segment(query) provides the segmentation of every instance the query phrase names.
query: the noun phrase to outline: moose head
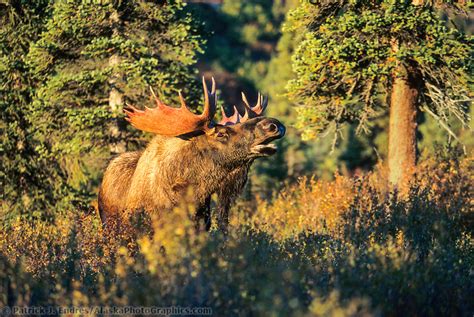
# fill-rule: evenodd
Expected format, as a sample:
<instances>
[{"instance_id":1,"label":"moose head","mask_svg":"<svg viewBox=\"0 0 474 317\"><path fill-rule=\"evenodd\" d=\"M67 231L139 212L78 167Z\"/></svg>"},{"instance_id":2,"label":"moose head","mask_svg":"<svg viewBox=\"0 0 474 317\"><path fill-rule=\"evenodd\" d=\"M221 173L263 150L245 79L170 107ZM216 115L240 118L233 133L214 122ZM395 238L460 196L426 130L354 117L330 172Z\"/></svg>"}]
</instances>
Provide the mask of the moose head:
<instances>
[{"instance_id":1,"label":"moose head","mask_svg":"<svg viewBox=\"0 0 474 317\"><path fill-rule=\"evenodd\" d=\"M123 110L127 115L126 119L137 129L159 135L177 137L188 139L195 138L204 140L210 151L212 149L221 157L227 157L234 162L272 155L276 152L276 146L269 143L284 136L286 128L278 120L261 116L266 108L269 100L258 93L256 106L251 107L244 93L241 94L244 102L244 115L240 114L234 105L232 116L227 116L222 107L222 120L218 122L214 121L217 105L216 83L212 77L212 88L210 92L203 77L204 103L204 109L201 115L196 115L189 110L181 93L179 95L181 106L177 108L169 107L160 101L152 89L150 89L156 103L156 108L145 108L145 110L139 110L133 106L129 106Z\"/></svg>"}]
</instances>

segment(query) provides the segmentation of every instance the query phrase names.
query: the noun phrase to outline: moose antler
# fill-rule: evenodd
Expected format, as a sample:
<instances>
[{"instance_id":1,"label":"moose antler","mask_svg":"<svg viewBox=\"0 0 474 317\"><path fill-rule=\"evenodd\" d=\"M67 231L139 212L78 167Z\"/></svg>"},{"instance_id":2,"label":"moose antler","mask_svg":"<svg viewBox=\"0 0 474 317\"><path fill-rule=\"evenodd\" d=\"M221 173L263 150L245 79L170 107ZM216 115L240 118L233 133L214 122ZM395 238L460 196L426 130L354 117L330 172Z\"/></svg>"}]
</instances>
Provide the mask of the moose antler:
<instances>
[{"instance_id":1,"label":"moose antler","mask_svg":"<svg viewBox=\"0 0 474 317\"><path fill-rule=\"evenodd\" d=\"M227 116L223 108L221 106L222 115L222 119L218 124L225 125L233 125L239 123L245 122L249 119L257 117L262 115L266 108L268 104L268 98L263 96L259 92L257 98L257 104L252 107L249 103L244 93L242 91L242 99L244 103L244 109L245 113L242 117L235 106L233 108L233 113L231 116Z\"/></svg>"},{"instance_id":2,"label":"moose antler","mask_svg":"<svg viewBox=\"0 0 474 317\"><path fill-rule=\"evenodd\" d=\"M235 105L233 108L233 113L231 116L227 116L223 107L221 105L222 118L219 123L221 125L232 125L236 124L240 122L241 117Z\"/></svg>"},{"instance_id":3,"label":"moose antler","mask_svg":"<svg viewBox=\"0 0 474 317\"><path fill-rule=\"evenodd\" d=\"M179 108L170 107L161 102L157 97L152 89L150 88L156 103L156 108L151 108L145 107L145 110L140 110L127 104L128 108L123 108L127 116L126 120L132 124L136 128L140 130L167 136L176 136L200 130L208 130L216 111L216 101L217 101L215 80L212 77L212 88L209 93L206 82L203 76L202 80L204 93L204 109L201 115L197 115L191 112L187 107L180 91L179 96L181 104Z\"/></svg>"}]
</instances>

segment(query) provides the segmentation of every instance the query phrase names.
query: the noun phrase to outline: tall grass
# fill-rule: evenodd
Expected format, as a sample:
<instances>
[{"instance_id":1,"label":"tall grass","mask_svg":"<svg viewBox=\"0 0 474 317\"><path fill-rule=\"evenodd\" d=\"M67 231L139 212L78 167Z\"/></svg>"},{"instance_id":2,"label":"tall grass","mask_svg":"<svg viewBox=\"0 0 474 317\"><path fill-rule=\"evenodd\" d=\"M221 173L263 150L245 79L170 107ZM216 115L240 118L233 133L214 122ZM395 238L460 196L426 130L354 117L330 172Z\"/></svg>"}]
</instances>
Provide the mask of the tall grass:
<instances>
[{"instance_id":1,"label":"tall grass","mask_svg":"<svg viewBox=\"0 0 474 317\"><path fill-rule=\"evenodd\" d=\"M209 233L197 233L192 219L193 206L182 206L171 213L155 216L134 217L122 230L110 232L103 229L96 214L86 215L74 212L58 216L54 223L18 220L0 232L0 306L182 306L211 307L216 316L248 315L301 316L400 315L473 315L474 305L471 296L474 291L473 273L472 210L470 160L466 159L460 162L451 160L425 162L421 164L411 190L406 197L398 198L386 188L383 170L357 177L336 176L332 182L304 178L297 184L286 188L270 201L257 200L256 208L241 206L234 209L231 230L226 238L216 231Z\"/></svg>"}]
</instances>

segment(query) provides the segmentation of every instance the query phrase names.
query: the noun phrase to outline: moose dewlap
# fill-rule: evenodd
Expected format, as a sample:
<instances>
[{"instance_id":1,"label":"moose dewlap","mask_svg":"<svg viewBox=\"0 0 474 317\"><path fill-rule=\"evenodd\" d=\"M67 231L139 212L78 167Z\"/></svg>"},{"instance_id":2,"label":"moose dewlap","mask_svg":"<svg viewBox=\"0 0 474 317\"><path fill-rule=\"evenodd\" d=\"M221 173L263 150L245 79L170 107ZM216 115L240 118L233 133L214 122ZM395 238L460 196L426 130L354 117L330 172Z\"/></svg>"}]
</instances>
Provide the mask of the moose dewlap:
<instances>
[{"instance_id":1,"label":"moose dewlap","mask_svg":"<svg viewBox=\"0 0 474 317\"><path fill-rule=\"evenodd\" d=\"M170 211L184 199L196 206L196 221L209 229L211 224L210 209L210 196L215 193L218 197L217 216L219 228L225 231L228 223L228 213L231 205L241 192L246 182L250 166L256 158L270 156L277 151L277 147L269 142L283 137L285 133L285 126L276 119L261 116L267 105L267 99L259 94L256 105L251 108L244 94L242 94L245 112L243 117L234 106L233 115L228 117L222 109L223 119L217 123L213 121L216 110L217 99L215 82L212 78L212 88L210 92L203 77L204 109L201 115L193 114L187 107L180 93L181 108L172 108L162 103L152 92L156 102L156 108L146 108L140 111L134 107L125 108L127 119L135 128L156 134L144 151L127 152L112 160L105 172L98 198L100 216L103 222L107 224L108 219L120 219L127 212L142 210L149 212L163 212ZM190 189L193 194L189 197Z\"/></svg>"}]
</instances>

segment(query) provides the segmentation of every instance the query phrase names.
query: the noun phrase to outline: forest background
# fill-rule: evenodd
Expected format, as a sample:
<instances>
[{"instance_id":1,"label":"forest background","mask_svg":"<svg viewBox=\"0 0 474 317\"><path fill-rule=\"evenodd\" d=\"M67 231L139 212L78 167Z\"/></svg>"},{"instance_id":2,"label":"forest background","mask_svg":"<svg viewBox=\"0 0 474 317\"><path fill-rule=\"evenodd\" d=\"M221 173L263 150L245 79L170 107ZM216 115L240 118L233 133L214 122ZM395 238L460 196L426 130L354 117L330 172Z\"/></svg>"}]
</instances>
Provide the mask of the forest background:
<instances>
[{"instance_id":1,"label":"forest background","mask_svg":"<svg viewBox=\"0 0 474 317\"><path fill-rule=\"evenodd\" d=\"M302 40L304 30L290 30L297 23L290 21L284 29L286 14L298 5L298 1L218 1L214 3L178 3L161 13L156 7L144 4L134 12L127 12L127 1L94 6L94 2L55 4L44 1L22 7L18 1L3 6L3 23L2 90L2 170L5 195L4 216L35 215L79 205L83 207L93 204L104 168L113 155L144 146L151 136L138 133L126 125L121 109L127 103L150 104L148 88L153 87L164 100L172 104L176 101L176 89L183 89L192 108L199 109L201 97L198 76L215 77L220 91L220 102L229 113L235 104L242 111L241 91L253 101L259 91L270 97L267 115L281 119L290 129L276 157L255 162L247 189L247 198L258 196L269 197L284 185L294 183L300 176L311 175L330 180L336 171L345 175L371 170L378 163L386 163L388 148L388 105L378 110L369 130L360 131L357 120L353 120L336 133L340 138L335 140L333 131L316 134L308 128L312 114L303 112L296 97L290 101L291 89L289 82L296 77L292 63L296 56L295 50ZM421 159L432 156L438 150L450 143L471 149L473 140L469 130L451 116L446 119L452 133L447 133L437 119L420 110L417 120L419 126L417 131L418 151ZM454 21L466 35L472 33L472 22L467 15L457 14ZM163 25L155 29L145 14L153 14Z\"/></svg>"},{"instance_id":2,"label":"forest background","mask_svg":"<svg viewBox=\"0 0 474 317\"><path fill-rule=\"evenodd\" d=\"M466 2L368 1L227 0L219 1L9 1L0 2L0 70L2 226L1 236L2 305L99 305L152 304L210 306L215 312L326 315L341 312L345 315L406 313L434 315L446 313L472 315L473 307L466 295L473 291L472 272L473 256L472 175L470 168L474 142L469 119L472 114L473 31L472 10ZM122 109L125 104L151 105L149 86L168 104L177 104L177 90L182 90L190 106L199 112L202 101L200 76L216 78L221 104L228 112L233 104L242 107L241 91L253 102L259 92L269 96L267 115L279 119L289 128L274 157L255 161L244 193L233 211L231 236L225 239L216 232L208 236L194 234L185 209L160 221L171 223L171 228L152 222L153 237L110 237L103 233L95 210L98 186L108 161L121 152L143 148L152 136L135 130L124 119ZM417 170L406 197L395 197L387 179L391 80L394 69L415 61L424 85L418 92L416 143ZM399 42L394 44L384 34L388 27ZM162 247L172 251L166 257L160 253ZM261 285L267 285L265 294L260 294Z\"/></svg>"}]
</instances>

